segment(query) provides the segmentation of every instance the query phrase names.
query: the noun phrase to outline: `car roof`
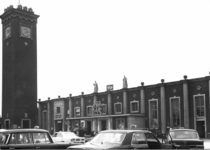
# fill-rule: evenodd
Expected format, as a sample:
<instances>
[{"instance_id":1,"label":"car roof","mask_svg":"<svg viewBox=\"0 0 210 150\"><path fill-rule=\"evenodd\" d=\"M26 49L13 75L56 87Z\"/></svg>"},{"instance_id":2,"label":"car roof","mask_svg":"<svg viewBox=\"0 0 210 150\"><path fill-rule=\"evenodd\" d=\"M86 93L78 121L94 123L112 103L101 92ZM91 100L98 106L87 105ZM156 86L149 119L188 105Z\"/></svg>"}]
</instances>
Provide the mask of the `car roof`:
<instances>
[{"instance_id":1,"label":"car roof","mask_svg":"<svg viewBox=\"0 0 210 150\"><path fill-rule=\"evenodd\" d=\"M75 132L65 131L61 131L57 132L54 133L73 133Z\"/></svg>"},{"instance_id":2,"label":"car roof","mask_svg":"<svg viewBox=\"0 0 210 150\"><path fill-rule=\"evenodd\" d=\"M0 129L0 133L18 133L23 132L21 133L26 132L49 132L47 130L41 129L36 129L32 128L30 129Z\"/></svg>"},{"instance_id":3,"label":"car roof","mask_svg":"<svg viewBox=\"0 0 210 150\"><path fill-rule=\"evenodd\" d=\"M109 132L116 133L126 133L139 132L144 132L145 134L145 132L149 133L147 132L152 133L150 131L146 130L106 130L102 131L99 132L103 133L111 133Z\"/></svg>"}]
</instances>

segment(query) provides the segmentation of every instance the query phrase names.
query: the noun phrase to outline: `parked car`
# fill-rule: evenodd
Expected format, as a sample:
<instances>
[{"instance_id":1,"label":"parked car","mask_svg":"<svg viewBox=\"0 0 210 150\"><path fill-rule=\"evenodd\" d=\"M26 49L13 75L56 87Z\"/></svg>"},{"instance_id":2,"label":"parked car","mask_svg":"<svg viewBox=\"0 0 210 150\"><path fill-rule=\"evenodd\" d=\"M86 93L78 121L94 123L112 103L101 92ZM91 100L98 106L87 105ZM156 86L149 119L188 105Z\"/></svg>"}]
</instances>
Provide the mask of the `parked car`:
<instances>
[{"instance_id":1,"label":"parked car","mask_svg":"<svg viewBox=\"0 0 210 150\"><path fill-rule=\"evenodd\" d=\"M193 129L171 129L170 128L169 133L166 138L166 143L171 144L169 143L173 143L176 147L178 149L191 149L189 148L198 149L204 149L204 141L200 139L199 135L197 131Z\"/></svg>"},{"instance_id":2,"label":"parked car","mask_svg":"<svg viewBox=\"0 0 210 150\"><path fill-rule=\"evenodd\" d=\"M39 129L11 129L5 130L1 129L0 132L0 149L67 149L67 147L71 144L61 144L55 143L51 136L47 130Z\"/></svg>"},{"instance_id":3,"label":"parked car","mask_svg":"<svg viewBox=\"0 0 210 150\"><path fill-rule=\"evenodd\" d=\"M55 141L59 143L62 142L62 143L77 144L84 144L85 142L85 138L83 137L79 137L73 132L55 132L52 136Z\"/></svg>"},{"instance_id":4,"label":"parked car","mask_svg":"<svg viewBox=\"0 0 210 150\"><path fill-rule=\"evenodd\" d=\"M175 147L171 144L166 144L161 143L155 135L151 132L147 130L106 130L98 133L93 139L86 143L81 145L69 146L68 149L120 149L118 150L123 149L171 149Z\"/></svg>"}]
</instances>

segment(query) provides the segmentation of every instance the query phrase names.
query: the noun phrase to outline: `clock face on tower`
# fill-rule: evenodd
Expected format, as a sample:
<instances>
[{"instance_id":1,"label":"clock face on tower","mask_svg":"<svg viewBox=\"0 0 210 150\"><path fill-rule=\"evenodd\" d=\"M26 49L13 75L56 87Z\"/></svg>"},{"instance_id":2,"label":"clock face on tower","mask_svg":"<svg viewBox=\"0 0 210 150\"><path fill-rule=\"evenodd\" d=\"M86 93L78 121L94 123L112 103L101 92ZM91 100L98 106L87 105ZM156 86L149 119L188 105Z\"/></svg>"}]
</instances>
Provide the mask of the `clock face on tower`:
<instances>
[{"instance_id":1,"label":"clock face on tower","mask_svg":"<svg viewBox=\"0 0 210 150\"><path fill-rule=\"evenodd\" d=\"M31 28L23 26L22 25L20 29L21 35L20 33L21 37L30 38L31 38Z\"/></svg>"},{"instance_id":2,"label":"clock face on tower","mask_svg":"<svg viewBox=\"0 0 210 150\"><path fill-rule=\"evenodd\" d=\"M5 39L9 38L11 35L11 26L9 26L5 28Z\"/></svg>"}]
</instances>

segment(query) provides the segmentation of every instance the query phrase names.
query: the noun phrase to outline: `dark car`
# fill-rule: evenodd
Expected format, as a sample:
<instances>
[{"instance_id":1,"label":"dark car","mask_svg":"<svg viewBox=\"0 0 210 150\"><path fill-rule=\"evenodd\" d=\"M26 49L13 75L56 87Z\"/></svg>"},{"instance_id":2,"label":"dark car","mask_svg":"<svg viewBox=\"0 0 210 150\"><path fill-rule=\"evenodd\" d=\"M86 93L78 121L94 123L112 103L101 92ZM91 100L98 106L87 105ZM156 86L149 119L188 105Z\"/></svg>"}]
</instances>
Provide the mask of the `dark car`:
<instances>
[{"instance_id":1,"label":"dark car","mask_svg":"<svg viewBox=\"0 0 210 150\"><path fill-rule=\"evenodd\" d=\"M189 148L198 149L204 149L204 141L200 139L199 135L197 131L192 129L171 129L170 128L169 133L167 136L166 143L170 144L171 143L176 146L177 149L191 149Z\"/></svg>"},{"instance_id":2,"label":"dark car","mask_svg":"<svg viewBox=\"0 0 210 150\"><path fill-rule=\"evenodd\" d=\"M155 135L151 132L147 130L106 130L98 133L93 139L86 143L81 145L71 146L68 147L68 149L98 149L116 149L142 149L172 149L172 144L162 144Z\"/></svg>"},{"instance_id":3,"label":"dark car","mask_svg":"<svg viewBox=\"0 0 210 150\"><path fill-rule=\"evenodd\" d=\"M0 149L65 149L71 144L58 144L54 142L51 136L47 130L39 129L11 129L7 130L3 129L0 129Z\"/></svg>"}]
</instances>

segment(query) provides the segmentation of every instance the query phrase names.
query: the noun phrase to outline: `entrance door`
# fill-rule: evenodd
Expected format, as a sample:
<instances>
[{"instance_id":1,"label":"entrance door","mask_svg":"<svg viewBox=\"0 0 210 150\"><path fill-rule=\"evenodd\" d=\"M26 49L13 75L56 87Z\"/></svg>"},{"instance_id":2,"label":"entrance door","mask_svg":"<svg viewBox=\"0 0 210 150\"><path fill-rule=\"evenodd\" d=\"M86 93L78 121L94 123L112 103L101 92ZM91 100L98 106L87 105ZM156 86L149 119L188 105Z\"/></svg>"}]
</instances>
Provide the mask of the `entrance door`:
<instances>
[{"instance_id":1,"label":"entrance door","mask_svg":"<svg viewBox=\"0 0 210 150\"><path fill-rule=\"evenodd\" d=\"M197 127L197 131L200 137L201 138L205 138L205 121L197 121L197 125L196 123Z\"/></svg>"},{"instance_id":2,"label":"entrance door","mask_svg":"<svg viewBox=\"0 0 210 150\"><path fill-rule=\"evenodd\" d=\"M91 121L87 121L86 124L87 122L87 133L85 134L90 135L91 131Z\"/></svg>"},{"instance_id":3,"label":"entrance door","mask_svg":"<svg viewBox=\"0 0 210 150\"><path fill-rule=\"evenodd\" d=\"M30 128L30 120L22 120L22 128Z\"/></svg>"},{"instance_id":4,"label":"entrance door","mask_svg":"<svg viewBox=\"0 0 210 150\"><path fill-rule=\"evenodd\" d=\"M102 120L101 123L101 129L102 131L107 129L106 126L106 120Z\"/></svg>"},{"instance_id":5,"label":"entrance door","mask_svg":"<svg viewBox=\"0 0 210 150\"><path fill-rule=\"evenodd\" d=\"M62 121L57 121L56 124L56 132L61 131L62 131Z\"/></svg>"}]
</instances>

